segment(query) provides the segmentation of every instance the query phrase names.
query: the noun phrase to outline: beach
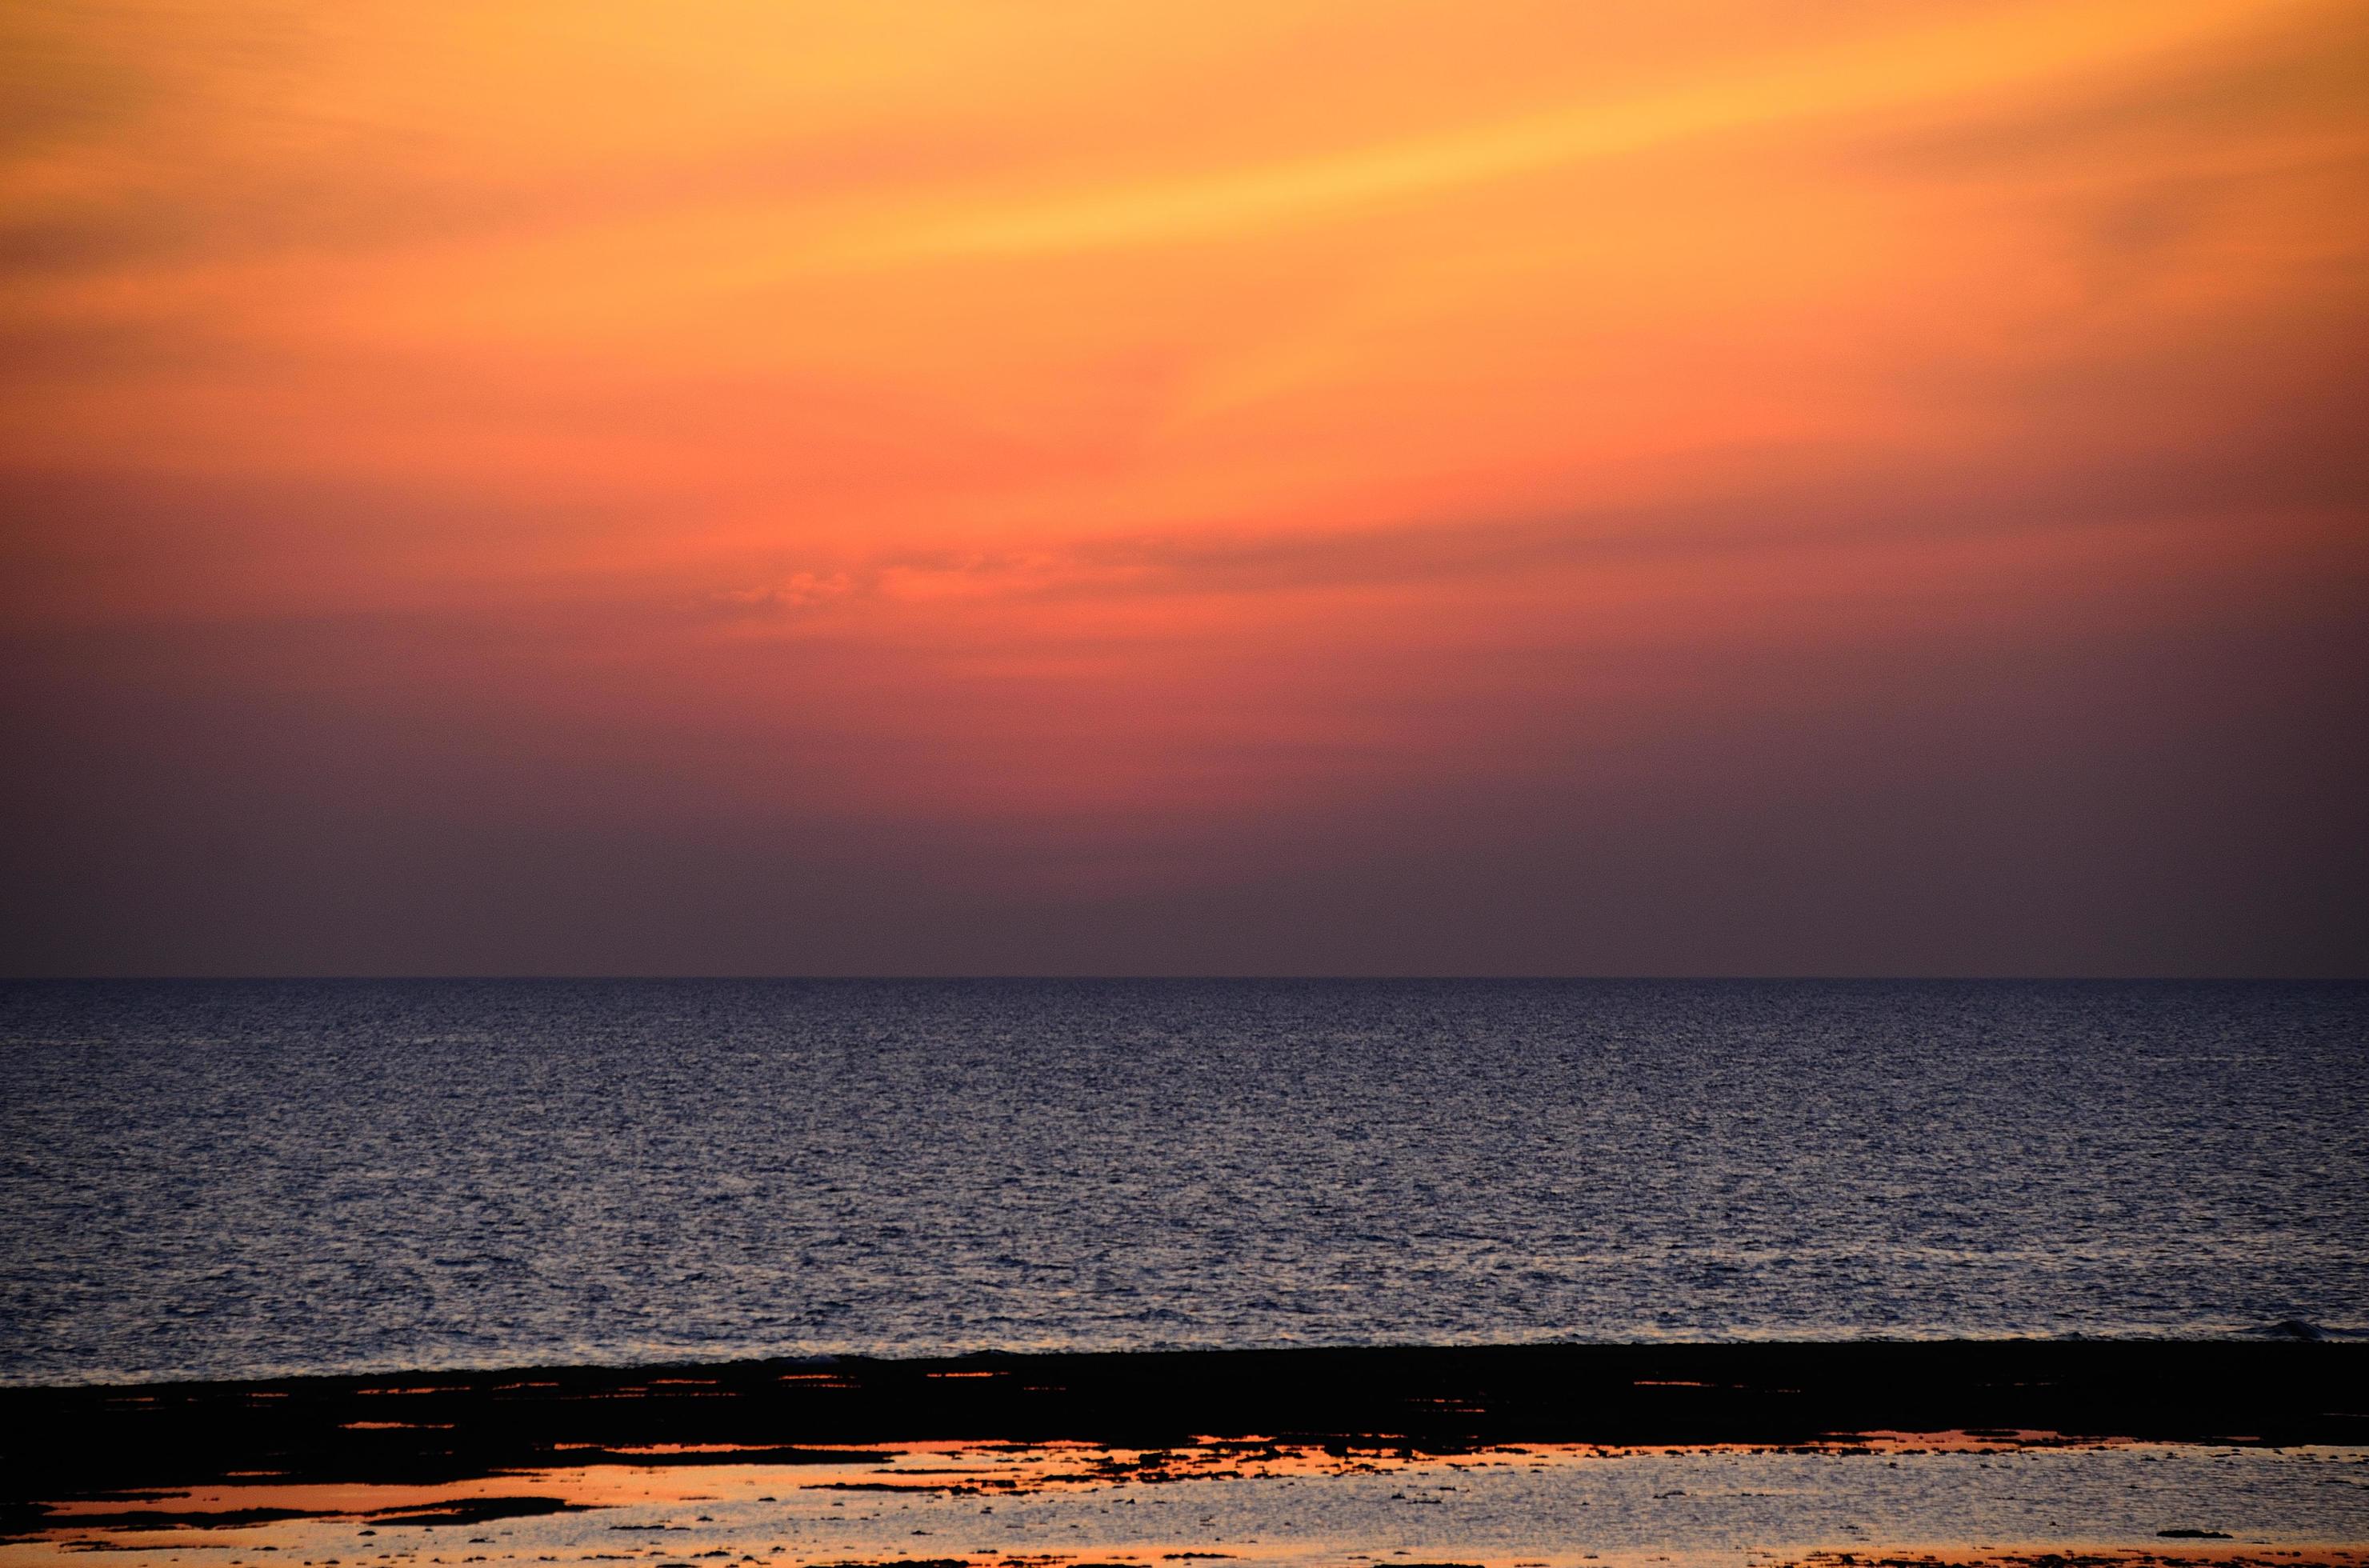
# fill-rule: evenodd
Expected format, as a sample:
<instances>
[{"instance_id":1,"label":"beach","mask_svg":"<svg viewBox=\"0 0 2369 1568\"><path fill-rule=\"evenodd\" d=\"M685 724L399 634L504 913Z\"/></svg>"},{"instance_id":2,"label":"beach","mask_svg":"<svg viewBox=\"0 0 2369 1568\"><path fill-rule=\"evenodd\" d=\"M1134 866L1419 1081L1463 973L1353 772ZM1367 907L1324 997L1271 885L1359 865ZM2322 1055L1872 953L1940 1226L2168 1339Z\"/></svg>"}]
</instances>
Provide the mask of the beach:
<instances>
[{"instance_id":1,"label":"beach","mask_svg":"<svg viewBox=\"0 0 2369 1568\"><path fill-rule=\"evenodd\" d=\"M2369 1356L2352 1345L2000 1342L1874 1345L1585 1346L815 1360L0 1391L7 1488L6 1568L123 1550L160 1563L652 1562L1151 1564L1202 1560L1297 1568L1366 1562L1573 1568L1584 1562L2008 1562L2352 1563L2369 1536Z\"/></svg>"}]
</instances>

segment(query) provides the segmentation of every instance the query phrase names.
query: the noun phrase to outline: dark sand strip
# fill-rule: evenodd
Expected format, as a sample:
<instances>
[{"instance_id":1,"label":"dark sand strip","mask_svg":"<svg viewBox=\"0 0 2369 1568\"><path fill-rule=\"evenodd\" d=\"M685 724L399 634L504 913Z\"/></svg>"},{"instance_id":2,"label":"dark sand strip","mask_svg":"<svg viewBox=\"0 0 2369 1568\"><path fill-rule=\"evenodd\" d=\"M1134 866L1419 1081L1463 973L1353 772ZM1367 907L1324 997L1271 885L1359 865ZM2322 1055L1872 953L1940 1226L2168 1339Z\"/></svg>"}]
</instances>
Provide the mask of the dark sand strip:
<instances>
[{"instance_id":1,"label":"dark sand strip","mask_svg":"<svg viewBox=\"0 0 2369 1568\"><path fill-rule=\"evenodd\" d=\"M554 1464L837 1461L833 1446L948 1440L1078 1441L1144 1448L1230 1436L1436 1453L1510 1441L1621 1445L1797 1445L1873 1432L2050 1433L2072 1439L2369 1445L2369 1345L2283 1343L1995 1341L1984 1342L1327 1349L738 1362L661 1367L423 1373L241 1382L0 1390L0 1500L20 1502L235 1480L429 1483Z\"/></svg>"}]
</instances>

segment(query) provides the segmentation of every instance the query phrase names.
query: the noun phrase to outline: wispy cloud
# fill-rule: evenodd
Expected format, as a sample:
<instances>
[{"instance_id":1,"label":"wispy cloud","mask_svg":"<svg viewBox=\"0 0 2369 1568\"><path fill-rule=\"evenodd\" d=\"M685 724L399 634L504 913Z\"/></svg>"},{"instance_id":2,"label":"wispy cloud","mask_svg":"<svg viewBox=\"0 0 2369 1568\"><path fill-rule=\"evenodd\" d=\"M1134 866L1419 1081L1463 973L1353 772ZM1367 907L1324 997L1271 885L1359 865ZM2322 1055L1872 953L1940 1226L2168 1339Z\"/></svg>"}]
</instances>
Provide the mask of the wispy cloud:
<instances>
[{"instance_id":1,"label":"wispy cloud","mask_svg":"<svg viewBox=\"0 0 2369 1568\"><path fill-rule=\"evenodd\" d=\"M338 843L362 867L491 820L571 813L620 841L728 818L732 841L926 841L906 876L990 901L1058 863L1081 898L1260 878L1295 834L1306 870L1383 864L1439 833L1509 907L1594 852L1683 860L1747 818L1821 842L1871 797L2002 806L1994 833L1952 864L2017 864L2116 818L2116 793L2142 773L2171 805L2095 912L2153 917L2134 866L2193 859L2239 816L2292 844L2343 839L2357 815L2328 718L2358 688L2346 647L2364 600L2369 17L2323 0L105 0L0 13L0 694L27 742L6 750L61 830L58 867L132 842L202 773L232 844L289 818L291 777L361 825ZM1947 896L1898 884L1871 851L1852 895L1871 910ZM2262 876L2192 862L2282 909Z\"/></svg>"},{"instance_id":2,"label":"wispy cloud","mask_svg":"<svg viewBox=\"0 0 2369 1568\"><path fill-rule=\"evenodd\" d=\"M1700 137L1906 109L1942 117L1968 97L2042 91L2098 74L2142 75L2193 66L2195 51L2257 34L2320 7L2299 3L2262 5L2261 0L2108 0L2008 7L1723 68L1641 95L1590 99L1522 118L1259 167L1087 193L1037 204L962 213L853 244L847 258L956 254L1011 255L1185 239L1318 220L1338 209L1408 198Z\"/></svg>"}]
</instances>

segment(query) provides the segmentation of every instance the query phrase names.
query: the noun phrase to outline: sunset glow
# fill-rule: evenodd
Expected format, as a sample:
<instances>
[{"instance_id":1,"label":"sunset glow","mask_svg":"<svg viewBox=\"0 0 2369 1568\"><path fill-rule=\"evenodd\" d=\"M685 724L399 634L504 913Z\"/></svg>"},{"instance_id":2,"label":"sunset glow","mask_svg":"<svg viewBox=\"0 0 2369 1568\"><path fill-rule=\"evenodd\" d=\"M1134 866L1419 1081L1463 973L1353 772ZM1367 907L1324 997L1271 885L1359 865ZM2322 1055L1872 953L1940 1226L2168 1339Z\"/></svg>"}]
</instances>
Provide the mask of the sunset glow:
<instances>
[{"instance_id":1,"label":"sunset glow","mask_svg":"<svg viewBox=\"0 0 2369 1568\"><path fill-rule=\"evenodd\" d=\"M2273 0L1573 5L1401 3L407 3L19 6L3 21L1 574L13 814L8 936L20 968L189 970L1931 972L2343 970L2363 951L2365 365L2369 367L2369 8Z\"/></svg>"}]
</instances>

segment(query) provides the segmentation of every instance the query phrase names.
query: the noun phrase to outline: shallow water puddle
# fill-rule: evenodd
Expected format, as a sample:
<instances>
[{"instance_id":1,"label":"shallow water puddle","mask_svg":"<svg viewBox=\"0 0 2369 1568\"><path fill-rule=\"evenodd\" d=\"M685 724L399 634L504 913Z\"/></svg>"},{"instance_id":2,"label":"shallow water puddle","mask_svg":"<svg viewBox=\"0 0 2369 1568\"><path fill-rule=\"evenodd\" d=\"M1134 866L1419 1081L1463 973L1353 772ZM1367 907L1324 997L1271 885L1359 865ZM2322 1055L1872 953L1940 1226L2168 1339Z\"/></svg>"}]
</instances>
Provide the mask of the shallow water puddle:
<instances>
[{"instance_id":1,"label":"shallow water puddle","mask_svg":"<svg viewBox=\"0 0 2369 1568\"><path fill-rule=\"evenodd\" d=\"M2058 1444L1951 1435L1791 1449L1653 1449L1528 1446L1445 1456L1238 1440L1143 1451L1083 1445L930 1444L843 1450L827 1463L737 1464L723 1448L654 1465L605 1464L521 1471L441 1485L228 1485L58 1503L31 1533L0 1546L0 1568L29 1568L95 1551L136 1551L142 1562L211 1568L413 1568L484 1563L641 1563L664 1568L751 1562L790 1568L833 1564L995 1564L999 1568L1415 1568L1449 1562L1492 1568L1579 1568L1665 1562L1762 1568L1814 1560L1823 1568L1939 1560L2147 1565L2155 1563L2369 1563L2369 1449Z\"/></svg>"}]
</instances>

